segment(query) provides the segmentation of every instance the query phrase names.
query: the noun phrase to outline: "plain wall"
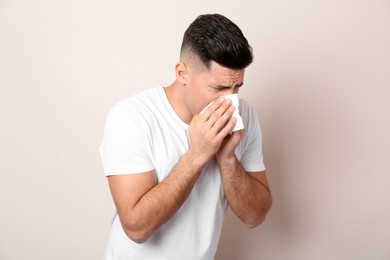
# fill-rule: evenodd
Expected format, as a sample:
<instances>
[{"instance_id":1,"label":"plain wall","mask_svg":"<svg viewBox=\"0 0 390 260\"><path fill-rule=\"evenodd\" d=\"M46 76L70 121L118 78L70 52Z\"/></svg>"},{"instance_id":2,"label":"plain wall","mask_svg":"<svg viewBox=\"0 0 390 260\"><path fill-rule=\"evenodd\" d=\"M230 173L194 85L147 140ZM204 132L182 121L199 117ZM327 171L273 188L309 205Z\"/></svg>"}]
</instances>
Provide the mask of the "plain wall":
<instances>
[{"instance_id":1,"label":"plain wall","mask_svg":"<svg viewBox=\"0 0 390 260\"><path fill-rule=\"evenodd\" d=\"M0 170L2 178L0 185L0 260L101 259L108 234L113 206L98 152L104 120L110 107L121 98L155 86L170 84L174 79L174 66L177 61L183 32L196 16L203 13L222 13L239 25L254 49L255 61L247 70L240 96L251 102L259 115L263 131L265 161L274 198L274 205L265 223L252 230L247 229L228 210L216 260L288 259L293 260L329 259L380 260L390 259L390 169L390 2L385 0L357 1L285 1L94 1L90 0L52 1L2 0L0 5Z\"/></svg>"}]
</instances>

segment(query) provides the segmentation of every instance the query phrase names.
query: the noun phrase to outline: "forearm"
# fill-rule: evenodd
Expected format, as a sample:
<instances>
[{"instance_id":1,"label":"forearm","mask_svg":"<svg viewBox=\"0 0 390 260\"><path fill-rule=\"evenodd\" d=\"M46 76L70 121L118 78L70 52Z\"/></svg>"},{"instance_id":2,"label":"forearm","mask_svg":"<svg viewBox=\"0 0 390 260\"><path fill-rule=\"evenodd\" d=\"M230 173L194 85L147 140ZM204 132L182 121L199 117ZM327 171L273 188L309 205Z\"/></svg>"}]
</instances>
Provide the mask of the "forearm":
<instances>
[{"instance_id":1,"label":"forearm","mask_svg":"<svg viewBox=\"0 0 390 260\"><path fill-rule=\"evenodd\" d=\"M124 229L128 236L133 240L140 243L144 242L151 235L161 226L174 216L184 202L188 197L203 167L203 164L195 159L193 154L189 151L184 155L171 171L168 177L145 193L132 209L125 214L125 221L122 221L122 225L124 225Z\"/></svg>"},{"instance_id":2,"label":"forearm","mask_svg":"<svg viewBox=\"0 0 390 260\"><path fill-rule=\"evenodd\" d=\"M222 182L224 187L225 195L233 212L249 227L251 228L255 227L263 222L267 213L271 207L272 201L271 195L266 185L262 183L247 173L245 171L239 161L238 161L235 156L228 159L219 160L220 169Z\"/></svg>"}]
</instances>

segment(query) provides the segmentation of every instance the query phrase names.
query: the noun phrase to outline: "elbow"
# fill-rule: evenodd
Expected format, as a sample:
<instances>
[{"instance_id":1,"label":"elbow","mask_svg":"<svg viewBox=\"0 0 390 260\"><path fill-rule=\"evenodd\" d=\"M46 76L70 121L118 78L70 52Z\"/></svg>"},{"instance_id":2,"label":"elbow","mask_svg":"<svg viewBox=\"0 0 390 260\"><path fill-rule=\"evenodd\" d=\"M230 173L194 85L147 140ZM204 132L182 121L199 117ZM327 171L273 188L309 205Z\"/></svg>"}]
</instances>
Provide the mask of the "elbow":
<instances>
[{"instance_id":1,"label":"elbow","mask_svg":"<svg viewBox=\"0 0 390 260\"><path fill-rule=\"evenodd\" d=\"M134 242L138 244L142 244L147 241L148 237L149 236L145 236L139 233L134 232L130 232L127 230L125 230L125 232L129 239L130 239Z\"/></svg>"},{"instance_id":2,"label":"elbow","mask_svg":"<svg viewBox=\"0 0 390 260\"><path fill-rule=\"evenodd\" d=\"M140 226L135 223L122 223L122 226L125 233L128 237L130 239L136 243L139 244L145 243L147 241L151 234L152 233L147 230L142 228L140 228Z\"/></svg>"},{"instance_id":3,"label":"elbow","mask_svg":"<svg viewBox=\"0 0 390 260\"><path fill-rule=\"evenodd\" d=\"M265 202L259 211L246 221L245 222L246 227L252 229L258 226L264 222L269 211L270 211L272 204L272 198L270 195L269 198Z\"/></svg>"},{"instance_id":4,"label":"elbow","mask_svg":"<svg viewBox=\"0 0 390 260\"><path fill-rule=\"evenodd\" d=\"M249 222L245 223L245 226L250 229L253 229L258 226L264 221L262 220L255 222Z\"/></svg>"},{"instance_id":5,"label":"elbow","mask_svg":"<svg viewBox=\"0 0 390 260\"><path fill-rule=\"evenodd\" d=\"M263 217L252 218L254 219L248 220L245 222L245 226L250 229L256 228L258 226L264 222L265 218L265 216L261 216Z\"/></svg>"}]
</instances>

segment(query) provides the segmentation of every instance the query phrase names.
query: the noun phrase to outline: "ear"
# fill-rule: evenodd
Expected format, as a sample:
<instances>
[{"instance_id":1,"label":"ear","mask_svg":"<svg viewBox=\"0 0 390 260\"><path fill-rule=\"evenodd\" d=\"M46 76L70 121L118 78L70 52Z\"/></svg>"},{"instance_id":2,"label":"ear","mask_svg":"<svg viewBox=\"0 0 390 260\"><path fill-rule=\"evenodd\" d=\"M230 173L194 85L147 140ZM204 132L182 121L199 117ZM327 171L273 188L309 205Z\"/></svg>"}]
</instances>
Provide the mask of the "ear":
<instances>
[{"instance_id":1,"label":"ear","mask_svg":"<svg viewBox=\"0 0 390 260\"><path fill-rule=\"evenodd\" d=\"M176 72L176 77L177 81L178 81L184 85L186 85L188 81L189 75L189 69L187 65L184 62L180 61L181 62L177 63L175 68Z\"/></svg>"}]
</instances>

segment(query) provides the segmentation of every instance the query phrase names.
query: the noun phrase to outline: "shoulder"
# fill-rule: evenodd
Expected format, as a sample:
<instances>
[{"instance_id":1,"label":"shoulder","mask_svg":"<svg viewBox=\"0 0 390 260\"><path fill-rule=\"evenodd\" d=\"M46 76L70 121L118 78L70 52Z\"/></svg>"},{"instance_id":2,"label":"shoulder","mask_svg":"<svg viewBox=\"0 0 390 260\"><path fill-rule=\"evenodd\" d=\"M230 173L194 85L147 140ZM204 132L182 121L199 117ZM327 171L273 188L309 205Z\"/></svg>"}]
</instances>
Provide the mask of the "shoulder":
<instances>
[{"instance_id":1,"label":"shoulder","mask_svg":"<svg viewBox=\"0 0 390 260\"><path fill-rule=\"evenodd\" d=\"M240 99L240 104L239 111L240 109L240 114L243 120L244 126L245 127L247 132L251 135L258 135L258 134L261 130L259 119L257 113L255 109L249 102L244 99Z\"/></svg>"},{"instance_id":2,"label":"shoulder","mask_svg":"<svg viewBox=\"0 0 390 260\"><path fill-rule=\"evenodd\" d=\"M137 110L142 110L142 108L150 106L152 104L154 104L159 97L159 89L157 88L151 88L153 89L148 89L133 95L124 98L120 100L113 105L111 110L116 111Z\"/></svg>"},{"instance_id":3,"label":"shoulder","mask_svg":"<svg viewBox=\"0 0 390 260\"><path fill-rule=\"evenodd\" d=\"M256 115L256 112L254 108L247 100L240 98L239 101L239 109L242 114L242 115L246 116L251 115L251 116Z\"/></svg>"},{"instance_id":4,"label":"shoulder","mask_svg":"<svg viewBox=\"0 0 390 260\"><path fill-rule=\"evenodd\" d=\"M240 114L246 124L254 121L258 121L258 117L256 111L252 105L247 101L244 99L240 98L239 107Z\"/></svg>"},{"instance_id":5,"label":"shoulder","mask_svg":"<svg viewBox=\"0 0 390 260\"><path fill-rule=\"evenodd\" d=\"M108 114L107 119L114 119L116 118L127 121L128 120L141 120L146 118L151 106L155 105L159 97L158 88L152 88L154 89L149 89L128 97L122 99L116 102L110 109Z\"/></svg>"}]
</instances>

